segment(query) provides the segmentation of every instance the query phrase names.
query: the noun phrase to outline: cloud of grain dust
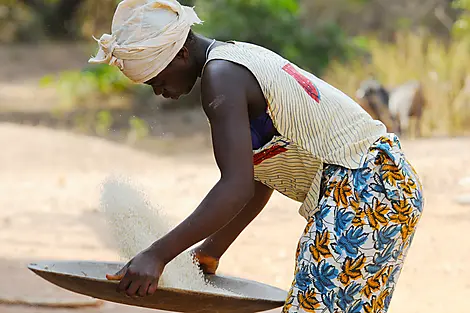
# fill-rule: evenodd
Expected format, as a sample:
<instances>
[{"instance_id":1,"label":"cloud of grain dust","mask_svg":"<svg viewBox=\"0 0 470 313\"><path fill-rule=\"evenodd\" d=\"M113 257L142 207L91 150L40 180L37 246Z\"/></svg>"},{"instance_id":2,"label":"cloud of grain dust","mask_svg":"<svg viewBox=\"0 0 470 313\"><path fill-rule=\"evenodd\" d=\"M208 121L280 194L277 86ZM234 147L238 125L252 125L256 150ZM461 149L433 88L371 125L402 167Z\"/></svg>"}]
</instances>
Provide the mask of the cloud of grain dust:
<instances>
[{"instance_id":1,"label":"cloud of grain dust","mask_svg":"<svg viewBox=\"0 0 470 313\"><path fill-rule=\"evenodd\" d=\"M171 228L168 217L164 214L162 206L153 206L147 199L145 193L127 178L119 176L110 176L103 182L100 203L100 209L104 214L110 234L122 260L126 262L170 231ZM189 252L186 251L167 264L158 284L163 287L218 293L231 294L227 291L217 288L205 281L203 274Z\"/></svg>"}]
</instances>

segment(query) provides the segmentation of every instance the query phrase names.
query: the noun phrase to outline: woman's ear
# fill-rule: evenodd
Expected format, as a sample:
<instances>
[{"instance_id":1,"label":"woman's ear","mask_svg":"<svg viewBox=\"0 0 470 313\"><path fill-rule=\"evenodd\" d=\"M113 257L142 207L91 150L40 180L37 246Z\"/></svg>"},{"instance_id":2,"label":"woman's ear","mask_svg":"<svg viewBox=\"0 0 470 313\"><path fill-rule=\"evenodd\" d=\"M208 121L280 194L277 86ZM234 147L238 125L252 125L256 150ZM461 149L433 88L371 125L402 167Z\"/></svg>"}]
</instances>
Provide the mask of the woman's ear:
<instances>
[{"instance_id":1,"label":"woman's ear","mask_svg":"<svg viewBox=\"0 0 470 313\"><path fill-rule=\"evenodd\" d=\"M189 51L187 47L185 46L184 45L182 49L180 49L180 50L176 56L176 58L178 58L184 60L189 60Z\"/></svg>"}]
</instances>

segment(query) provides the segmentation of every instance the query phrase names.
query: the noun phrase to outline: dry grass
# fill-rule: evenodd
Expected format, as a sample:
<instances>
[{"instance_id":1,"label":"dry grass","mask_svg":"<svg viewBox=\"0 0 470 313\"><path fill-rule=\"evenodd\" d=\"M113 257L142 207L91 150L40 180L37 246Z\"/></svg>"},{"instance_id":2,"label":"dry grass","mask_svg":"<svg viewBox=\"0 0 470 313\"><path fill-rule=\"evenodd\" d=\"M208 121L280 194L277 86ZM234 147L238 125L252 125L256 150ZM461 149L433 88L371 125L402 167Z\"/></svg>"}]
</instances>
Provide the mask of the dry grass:
<instances>
[{"instance_id":1,"label":"dry grass","mask_svg":"<svg viewBox=\"0 0 470 313\"><path fill-rule=\"evenodd\" d=\"M407 33L398 35L396 43L388 44L373 40L369 41L370 60L366 63L362 60L356 60L347 64L333 62L326 72L324 79L353 97L361 81L372 76L378 79L386 86L392 87L412 79L416 79L422 82L428 105L423 114L423 135L458 135L470 132L470 57L469 52L470 42L466 40L455 40L448 44L443 43L432 37Z\"/></svg>"}]
</instances>

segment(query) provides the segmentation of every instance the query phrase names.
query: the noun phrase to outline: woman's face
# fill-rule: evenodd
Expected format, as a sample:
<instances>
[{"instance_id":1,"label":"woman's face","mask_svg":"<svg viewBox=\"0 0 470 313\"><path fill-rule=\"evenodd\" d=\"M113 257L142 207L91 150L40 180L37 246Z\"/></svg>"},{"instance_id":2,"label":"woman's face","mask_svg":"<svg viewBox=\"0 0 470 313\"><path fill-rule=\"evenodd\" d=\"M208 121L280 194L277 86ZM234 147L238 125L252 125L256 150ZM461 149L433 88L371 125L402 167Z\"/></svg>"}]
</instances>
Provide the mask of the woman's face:
<instances>
[{"instance_id":1,"label":"woman's face","mask_svg":"<svg viewBox=\"0 0 470 313\"><path fill-rule=\"evenodd\" d=\"M181 96L189 93L195 85L198 75L197 70L194 69L193 63L190 58L189 52L187 48L183 47L178 54L168 66L159 74L145 83L153 88L155 95L161 95L166 98L177 99Z\"/></svg>"}]
</instances>

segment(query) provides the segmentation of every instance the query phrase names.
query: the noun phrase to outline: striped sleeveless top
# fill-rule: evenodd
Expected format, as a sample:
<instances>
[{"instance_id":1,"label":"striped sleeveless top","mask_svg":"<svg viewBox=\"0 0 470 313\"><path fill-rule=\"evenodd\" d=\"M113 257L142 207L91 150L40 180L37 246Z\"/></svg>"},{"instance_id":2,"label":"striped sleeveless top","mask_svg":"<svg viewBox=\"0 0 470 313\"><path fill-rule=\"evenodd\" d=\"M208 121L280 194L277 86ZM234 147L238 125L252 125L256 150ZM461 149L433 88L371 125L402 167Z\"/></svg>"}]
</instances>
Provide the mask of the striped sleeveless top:
<instances>
[{"instance_id":1,"label":"striped sleeveless top","mask_svg":"<svg viewBox=\"0 0 470 313\"><path fill-rule=\"evenodd\" d=\"M253 44L238 42L232 42L213 48L210 52L206 63L214 59L230 61L245 67L255 76L261 88L267 103L267 112L277 132L271 140L259 148L254 149L253 154L255 179L290 198L303 203L298 212L308 220L317 210L322 172L325 164L332 164L354 169L361 167L370 146L380 137L386 133L386 127L379 121L375 120L353 100L342 92L313 75L303 70L274 52Z\"/></svg>"}]
</instances>

